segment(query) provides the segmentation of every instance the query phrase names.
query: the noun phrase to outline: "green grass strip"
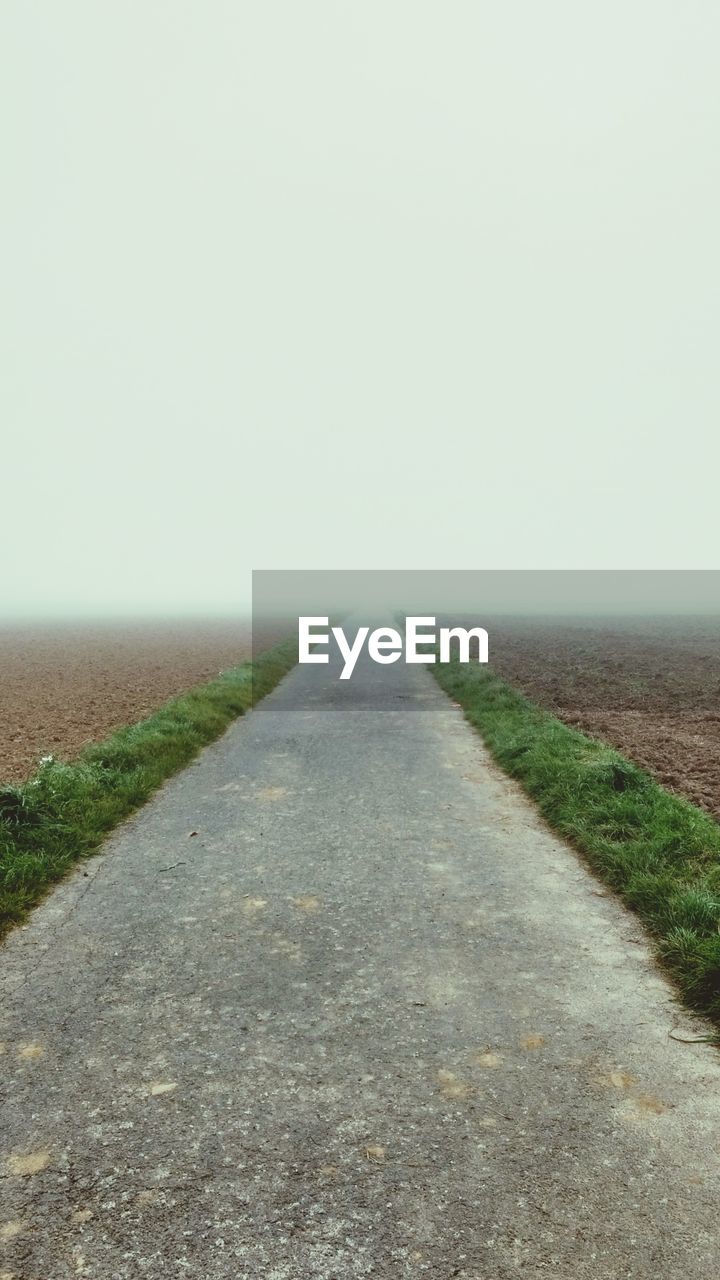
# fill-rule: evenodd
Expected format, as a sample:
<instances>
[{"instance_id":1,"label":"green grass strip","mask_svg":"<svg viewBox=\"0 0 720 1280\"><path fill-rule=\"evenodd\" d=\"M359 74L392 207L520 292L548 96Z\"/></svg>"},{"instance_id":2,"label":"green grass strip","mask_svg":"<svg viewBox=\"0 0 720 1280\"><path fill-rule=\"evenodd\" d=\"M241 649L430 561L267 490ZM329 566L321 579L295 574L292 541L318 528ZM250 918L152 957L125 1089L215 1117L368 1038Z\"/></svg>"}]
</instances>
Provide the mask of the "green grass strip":
<instances>
[{"instance_id":1,"label":"green grass strip","mask_svg":"<svg viewBox=\"0 0 720 1280\"><path fill-rule=\"evenodd\" d=\"M532 703L485 668L453 661L431 667L441 687L460 704L469 722L480 732L494 758L506 772L519 781L550 825L584 855L594 872L612 887L640 917L654 939L659 954L676 981L686 1002L720 1023L720 826L709 816L681 798L666 791L647 774L608 745L572 729Z\"/></svg>"},{"instance_id":2,"label":"green grass strip","mask_svg":"<svg viewBox=\"0 0 720 1280\"><path fill-rule=\"evenodd\" d=\"M172 700L147 719L120 730L101 742L88 746L72 764L49 758L29 781L19 786L0 786L0 936L31 909L74 862L94 852L108 832L149 798L162 782L193 759L202 748L221 735L231 722L267 694L297 661L297 643L293 640L274 647L252 662L242 664Z\"/></svg>"}]
</instances>

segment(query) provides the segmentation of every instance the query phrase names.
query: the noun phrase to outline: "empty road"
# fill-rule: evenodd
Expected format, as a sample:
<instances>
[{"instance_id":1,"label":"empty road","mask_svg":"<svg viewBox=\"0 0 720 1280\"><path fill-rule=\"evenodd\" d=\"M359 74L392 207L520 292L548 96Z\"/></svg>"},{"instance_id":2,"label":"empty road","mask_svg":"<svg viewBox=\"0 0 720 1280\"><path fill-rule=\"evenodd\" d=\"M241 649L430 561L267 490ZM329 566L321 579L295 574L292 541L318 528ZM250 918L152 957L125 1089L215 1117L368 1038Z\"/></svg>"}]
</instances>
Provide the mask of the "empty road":
<instances>
[{"instance_id":1,"label":"empty road","mask_svg":"<svg viewBox=\"0 0 720 1280\"><path fill-rule=\"evenodd\" d=\"M299 667L262 703L131 819L0 947L0 1280L160 1280L332 1280L416 1277L715 1280L718 1265L720 1061L714 1047L670 1039L674 1026L697 1036L707 1029L679 1009L635 922L542 824L425 670L400 664L382 669L363 658L350 681L339 683L327 667Z\"/></svg>"}]
</instances>

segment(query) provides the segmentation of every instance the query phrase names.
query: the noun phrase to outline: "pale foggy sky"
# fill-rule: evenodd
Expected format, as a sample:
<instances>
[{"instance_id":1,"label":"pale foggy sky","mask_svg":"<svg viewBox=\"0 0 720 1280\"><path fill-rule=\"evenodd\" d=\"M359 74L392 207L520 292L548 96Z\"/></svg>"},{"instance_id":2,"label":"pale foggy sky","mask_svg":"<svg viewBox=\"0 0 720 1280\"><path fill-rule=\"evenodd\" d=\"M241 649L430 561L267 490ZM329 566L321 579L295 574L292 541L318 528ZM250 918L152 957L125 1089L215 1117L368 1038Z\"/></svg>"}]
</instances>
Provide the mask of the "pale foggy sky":
<instances>
[{"instance_id":1,"label":"pale foggy sky","mask_svg":"<svg viewBox=\"0 0 720 1280\"><path fill-rule=\"evenodd\" d=\"M571 0L363 0L4 0L0 10L0 117L4 127L2 468L0 612L225 610L246 605L254 568L713 568L718 481L706 451L719 419L717 361L720 91L717 85L720 9L714 0L612 0L590 5Z\"/></svg>"}]
</instances>

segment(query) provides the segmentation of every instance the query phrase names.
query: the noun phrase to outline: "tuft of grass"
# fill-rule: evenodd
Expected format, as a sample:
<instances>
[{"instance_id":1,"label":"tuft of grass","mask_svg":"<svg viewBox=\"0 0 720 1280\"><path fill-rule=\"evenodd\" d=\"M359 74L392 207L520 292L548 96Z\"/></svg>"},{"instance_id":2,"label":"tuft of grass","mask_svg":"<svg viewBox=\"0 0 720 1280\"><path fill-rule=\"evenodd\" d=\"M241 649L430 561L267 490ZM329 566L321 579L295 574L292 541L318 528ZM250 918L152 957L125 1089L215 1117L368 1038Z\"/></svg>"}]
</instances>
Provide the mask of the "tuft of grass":
<instances>
[{"instance_id":1,"label":"tuft of grass","mask_svg":"<svg viewBox=\"0 0 720 1280\"><path fill-rule=\"evenodd\" d=\"M145 720L121 729L106 739L85 749L76 761L68 763L48 757L29 781L19 786L0 786L0 936L25 915L76 861L93 853L110 830L147 800L163 781L189 762L205 746L221 735L233 720L243 714L269 692L297 661L297 643L292 639L170 701Z\"/></svg>"},{"instance_id":2,"label":"tuft of grass","mask_svg":"<svg viewBox=\"0 0 720 1280\"><path fill-rule=\"evenodd\" d=\"M460 704L468 721L479 731L496 761L522 784L550 825L584 855L591 867L639 915L655 941L657 952L677 983L686 1002L720 1024L720 827L710 816L661 787L648 774L606 744L569 727L535 705L487 669L451 661L431 668L442 688Z\"/></svg>"}]
</instances>

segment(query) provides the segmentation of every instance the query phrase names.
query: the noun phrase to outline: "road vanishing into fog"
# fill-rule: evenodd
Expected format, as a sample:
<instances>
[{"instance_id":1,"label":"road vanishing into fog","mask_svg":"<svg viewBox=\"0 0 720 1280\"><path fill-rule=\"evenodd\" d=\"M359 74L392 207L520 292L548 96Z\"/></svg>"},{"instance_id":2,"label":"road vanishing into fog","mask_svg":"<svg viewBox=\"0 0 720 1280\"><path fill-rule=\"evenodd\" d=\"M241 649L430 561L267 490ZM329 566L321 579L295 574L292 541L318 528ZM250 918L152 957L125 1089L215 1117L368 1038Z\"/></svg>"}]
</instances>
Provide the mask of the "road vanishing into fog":
<instances>
[{"instance_id":1,"label":"road vanishing into fog","mask_svg":"<svg viewBox=\"0 0 720 1280\"><path fill-rule=\"evenodd\" d=\"M711 1045L680 1043L668 1033L703 1034L707 1028L681 1011L650 957L638 924L590 876L490 762L481 743L424 669L362 661L348 683L327 667L299 667L257 708L164 789L44 903L1 949L0 1280L160 1280L349 1280L357 1277L492 1280L517 1276L598 1280L715 1280L719 1264L720 1060Z\"/></svg>"}]
</instances>

